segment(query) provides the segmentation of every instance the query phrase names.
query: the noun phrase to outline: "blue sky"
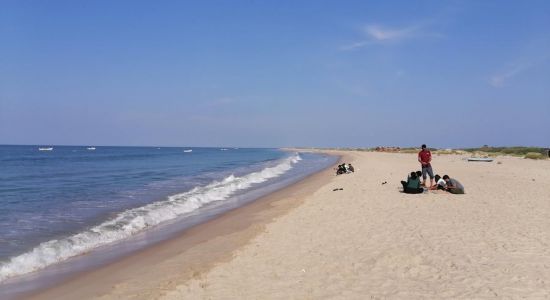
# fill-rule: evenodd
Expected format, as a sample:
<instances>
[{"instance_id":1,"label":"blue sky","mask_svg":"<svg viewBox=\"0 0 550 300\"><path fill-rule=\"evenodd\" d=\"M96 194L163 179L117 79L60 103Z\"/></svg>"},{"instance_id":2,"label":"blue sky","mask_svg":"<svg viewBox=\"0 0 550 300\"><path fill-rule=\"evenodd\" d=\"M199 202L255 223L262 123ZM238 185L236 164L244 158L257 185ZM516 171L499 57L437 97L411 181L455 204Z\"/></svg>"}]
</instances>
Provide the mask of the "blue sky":
<instances>
[{"instance_id":1,"label":"blue sky","mask_svg":"<svg viewBox=\"0 0 550 300\"><path fill-rule=\"evenodd\" d=\"M423 142L435 147L464 147L488 145L523 145L550 146L550 1L236 1L2 1L0 15L0 144L37 144L279 147L284 146L371 146L384 145L417 146Z\"/></svg>"}]
</instances>

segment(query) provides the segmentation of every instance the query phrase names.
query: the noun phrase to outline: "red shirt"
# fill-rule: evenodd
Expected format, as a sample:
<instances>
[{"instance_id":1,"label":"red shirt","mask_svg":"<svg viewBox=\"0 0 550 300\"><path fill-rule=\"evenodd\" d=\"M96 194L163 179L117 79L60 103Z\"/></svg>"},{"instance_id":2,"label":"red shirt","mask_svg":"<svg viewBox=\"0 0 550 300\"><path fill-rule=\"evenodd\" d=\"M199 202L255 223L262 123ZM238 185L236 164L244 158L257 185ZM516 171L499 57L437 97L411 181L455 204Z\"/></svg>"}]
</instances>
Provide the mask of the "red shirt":
<instances>
[{"instance_id":1,"label":"red shirt","mask_svg":"<svg viewBox=\"0 0 550 300\"><path fill-rule=\"evenodd\" d=\"M423 150L418 153L418 157L419 157L422 164L422 165L427 167L430 166L431 157L431 153L430 151L426 149L427 150Z\"/></svg>"}]
</instances>

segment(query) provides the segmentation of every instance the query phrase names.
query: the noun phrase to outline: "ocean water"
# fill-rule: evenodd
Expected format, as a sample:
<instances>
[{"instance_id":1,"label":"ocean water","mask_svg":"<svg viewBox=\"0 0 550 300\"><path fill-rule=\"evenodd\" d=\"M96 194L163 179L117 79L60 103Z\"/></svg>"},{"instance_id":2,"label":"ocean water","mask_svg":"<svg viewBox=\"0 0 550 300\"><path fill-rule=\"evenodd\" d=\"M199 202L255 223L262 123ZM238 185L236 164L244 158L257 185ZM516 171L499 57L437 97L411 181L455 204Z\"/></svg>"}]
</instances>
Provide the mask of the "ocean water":
<instances>
[{"instance_id":1,"label":"ocean water","mask_svg":"<svg viewBox=\"0 0 550 300\"><path fill-rule=\"evenodd\" d=\"M84 146L54 146L52 151L39 151L37 146L0 146L0 283L40 270L107 245L115 245L142 233L160 226L207 214L215 208L217 213L236 207L333 164L337 158L320 154L287 152L276 149L149 147L97 147L93 151Z\"/></svg>"}]
</instances>

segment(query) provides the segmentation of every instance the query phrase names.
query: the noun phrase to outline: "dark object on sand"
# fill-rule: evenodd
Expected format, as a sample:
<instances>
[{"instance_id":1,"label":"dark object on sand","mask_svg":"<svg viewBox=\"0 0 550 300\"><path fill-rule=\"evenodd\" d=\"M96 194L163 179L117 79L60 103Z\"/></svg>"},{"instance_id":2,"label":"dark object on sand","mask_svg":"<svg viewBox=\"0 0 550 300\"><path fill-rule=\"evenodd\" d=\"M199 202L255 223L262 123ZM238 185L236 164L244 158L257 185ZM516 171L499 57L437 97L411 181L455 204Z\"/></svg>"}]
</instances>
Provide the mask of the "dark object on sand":
<instances>
[{"instance_id":1,"label":"dark object on sand","mask_svg":"<svg viewBox=\"0 0 550 300\"><path fill-rule=\"evenodd\" d=\"M343 188L336 188L334 189L332 190L334 191L343 190Z\"/></svg>"},{"instance_id":2,"label":"dark object on sand","mask_svg":"<svg viewBox=\"0 0 550 300\"><path fill-rule=\"evenodd\" d=\"M387 181L383 181L385 182L382 182L382 185L387 184Z\"/></svg>"}]
</instances>

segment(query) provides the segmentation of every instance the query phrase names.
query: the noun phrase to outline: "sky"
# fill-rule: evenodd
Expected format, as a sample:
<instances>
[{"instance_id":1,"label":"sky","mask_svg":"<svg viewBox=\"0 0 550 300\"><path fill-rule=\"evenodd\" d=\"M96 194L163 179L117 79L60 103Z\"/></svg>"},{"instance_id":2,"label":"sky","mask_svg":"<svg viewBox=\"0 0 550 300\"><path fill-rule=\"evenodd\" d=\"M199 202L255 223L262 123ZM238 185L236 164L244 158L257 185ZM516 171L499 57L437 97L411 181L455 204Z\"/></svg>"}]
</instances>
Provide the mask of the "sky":
<instances>
[{"instance_id":1,"label":"sky","mask_svg":"<svg viewBox=\"0 0 550 300\"><path fill-rule=\"evenodd\" d=\"M4 1L0 5L0 144L77 145L279 147L290 146L331 147L418 146L423 143L440 148L525 145L550 147L550 1L477 1L288 1L42 1Z\"/></svg>"}]
</instances>

